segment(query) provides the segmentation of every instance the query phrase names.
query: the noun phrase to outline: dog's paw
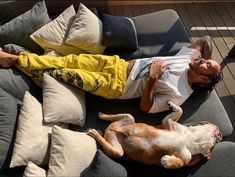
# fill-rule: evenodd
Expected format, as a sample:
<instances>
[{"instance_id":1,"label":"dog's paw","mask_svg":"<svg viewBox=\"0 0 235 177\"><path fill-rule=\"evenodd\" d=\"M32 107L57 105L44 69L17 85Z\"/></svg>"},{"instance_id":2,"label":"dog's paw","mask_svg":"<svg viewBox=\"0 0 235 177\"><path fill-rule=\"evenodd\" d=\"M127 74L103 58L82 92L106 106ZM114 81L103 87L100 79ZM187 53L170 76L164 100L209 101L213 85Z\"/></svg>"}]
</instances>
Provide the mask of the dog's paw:
<instances>
[{"instance_id":1,"label":"dog's paw","mask_svg":"<svg viewBox=\"0 0 235 177\"><path fill-rule=\"evenodd\" d=\"M87 133L88 135L94 138L98 136L99 134L99 132L95 129L90 129Z\"/></svg>"},{"instance_id":2,"label":"dog's paw","mask_svg":"<svg viewBox=\"0 0 235 177\"><path fill-rule=\"evenodd\" d=\"M183 166L183 162L182 160L178 158L173 155L166 155L162 157L161 160L161 164L165 167L163 168L170 169L177 169Z\"/></svg>"},{"instance_id":3,"label":"dog's paw","mask_svg":"<svg viewBox=\"0 0 235 177\"><path fill-rule=\"evenodd\" d=\"M108 115L102 112L100 112L99 111L98 116L100 119L105 119L107 116Z\"/></svg>"},{"instance_id":4,"label":"dog's paw","mask_svg":"<svg viewBox=\"0 0 235 177\"><path fill-rule=\"evenodd\" d=\"M99 117L103 115L105 113L101 112L98 112L98 115Z\"/></svg>"},{"instance_id":5,"label":"dog's paw","mask_svg":"<svg viewBox=\"0 0 235 177\"><path fill-rule=\"evenodd\" d=\"M170 101L166 102L168 103L169 109L175 112L178 111L183 110L181 108L172 102Z\"/></svg>"},{"instance_id":6,"label":"dog's paw","mask_svg":"<svg viewBox=\"0 0 235 177\"><path fill-rule=\"evenodd\" d=\"M161 159L161 163L164 167L165 168L167 169L170 168L171 164L170 163L171 156L167 155L163 156Z\"/></svg>"}]
</instances>

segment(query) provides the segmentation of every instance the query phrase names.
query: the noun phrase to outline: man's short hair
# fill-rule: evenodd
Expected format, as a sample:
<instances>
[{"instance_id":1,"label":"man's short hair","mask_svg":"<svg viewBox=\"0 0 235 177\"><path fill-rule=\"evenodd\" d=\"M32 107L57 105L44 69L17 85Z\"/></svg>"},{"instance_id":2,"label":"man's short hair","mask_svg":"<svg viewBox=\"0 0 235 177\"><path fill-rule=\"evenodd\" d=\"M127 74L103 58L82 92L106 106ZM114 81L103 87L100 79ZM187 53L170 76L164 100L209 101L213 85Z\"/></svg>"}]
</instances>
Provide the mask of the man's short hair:
<instances>
[{"instance_id":1,"label":"man's short hair","mask_svg":"<svg viewBox=\"0 0 235 177\"><path fill-rule=\"evenodd\" d=\"M210 79L211 79L211 83L207 84L193 84L192 88L194 89L192 90L204 89L202 90L212 91L212 90L215 86L217 84L221 81L223 80L223 74L221 70L219 74L217 74L213 75Z\"/></svg>"}]
</instances>

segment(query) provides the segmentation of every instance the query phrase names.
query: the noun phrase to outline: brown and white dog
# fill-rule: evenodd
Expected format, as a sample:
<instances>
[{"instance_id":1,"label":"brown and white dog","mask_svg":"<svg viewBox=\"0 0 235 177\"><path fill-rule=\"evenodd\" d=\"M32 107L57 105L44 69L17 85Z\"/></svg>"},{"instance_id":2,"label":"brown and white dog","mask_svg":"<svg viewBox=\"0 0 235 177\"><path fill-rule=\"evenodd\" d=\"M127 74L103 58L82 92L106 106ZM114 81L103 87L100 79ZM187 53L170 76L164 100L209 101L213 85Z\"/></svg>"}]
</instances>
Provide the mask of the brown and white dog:
<instances>
[{"instance_id":1,"label":"brown and white dog","mask_svg":"<svg viewBox=\"0 0 235 177\"><path fill-rule=\"evenodd\" d=\"M173 111L162 120L162 124L159 126L153 126L142 123L136 123L132 115L128 114L123 114L109 115L101 113L100 112L99 117L104 120L113 121L107 128L103 138L96 129L89 130L88 134L97 140L99 144L101 144L106 154L110 156L119 158L123 156L129 159L135 160L147 164L152 164L161 165L168 169L176 169L185 166L195 165L200 160L205 157L208 159L211 157L212 151L216 143L222 140L222 135L218 127L213 124L206 122L193 126L185 126L177 122L182 114L182 109L171 102L168 102L169 106Z\"/></svg>"}]
</instances>

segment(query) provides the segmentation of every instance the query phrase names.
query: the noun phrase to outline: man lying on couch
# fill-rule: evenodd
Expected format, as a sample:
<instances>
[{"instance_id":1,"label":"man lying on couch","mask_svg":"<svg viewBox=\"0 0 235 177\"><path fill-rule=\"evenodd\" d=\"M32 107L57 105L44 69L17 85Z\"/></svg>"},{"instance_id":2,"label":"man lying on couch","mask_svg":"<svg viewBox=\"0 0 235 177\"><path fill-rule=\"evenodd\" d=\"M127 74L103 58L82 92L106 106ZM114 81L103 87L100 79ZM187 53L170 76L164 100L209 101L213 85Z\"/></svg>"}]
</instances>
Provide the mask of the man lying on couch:
<instances>
[{"instance_id":1,"label":"man lying on couch","mask_svg":"<svg viewBox=\"0 0 235 177\"><path fill-rule=\"evenodd\" d=\"M42 80L42 74L45 72L58 79L89 92L110 99L128 99L141 97L141 102L140 109L146 112L153 113L164 111L168 109L167 101L171 101L180 106L193 92L192 85L199 85L211 90L213 86L221 80L221 67L217 62L211 59L212 47L210 37L204 37L193 43L188 47L183 47L174 57L156 57L133 60L128 62L118 57L120 56L92 55L90 54L70 55L62 57L47 56L45 55L41 56L23 51L19 55L15 55L0 51L0 66L7 68L14 65L29 76L36 79Z\"/></svg>"}]
</instances>

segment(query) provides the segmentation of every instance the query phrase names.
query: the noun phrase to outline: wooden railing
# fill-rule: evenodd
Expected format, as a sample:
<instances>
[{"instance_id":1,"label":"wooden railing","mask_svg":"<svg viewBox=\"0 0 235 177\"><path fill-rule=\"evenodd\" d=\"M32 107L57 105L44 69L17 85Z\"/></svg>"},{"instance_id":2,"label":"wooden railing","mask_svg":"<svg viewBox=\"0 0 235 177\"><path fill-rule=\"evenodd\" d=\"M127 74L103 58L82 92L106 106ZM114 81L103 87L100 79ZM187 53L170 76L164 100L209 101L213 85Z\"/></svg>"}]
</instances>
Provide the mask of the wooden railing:
<instances>
[{"instance_id":1,"label":"wooden railing","mask_svg":"<svg viewBox=\"0 0 235 177\"><path fill-rule=\"evenodd\" d=\"M106 0L107 4L110 5L136 5L140 4L138 5L145 4L160 4L177 3L185 3L200 2L200 3L205 2L205 3L208 2L234 2L234 0L222 0L224 1L218 0L145 0L141 1L135 0Z\"/></svg>"}]
</instances>

